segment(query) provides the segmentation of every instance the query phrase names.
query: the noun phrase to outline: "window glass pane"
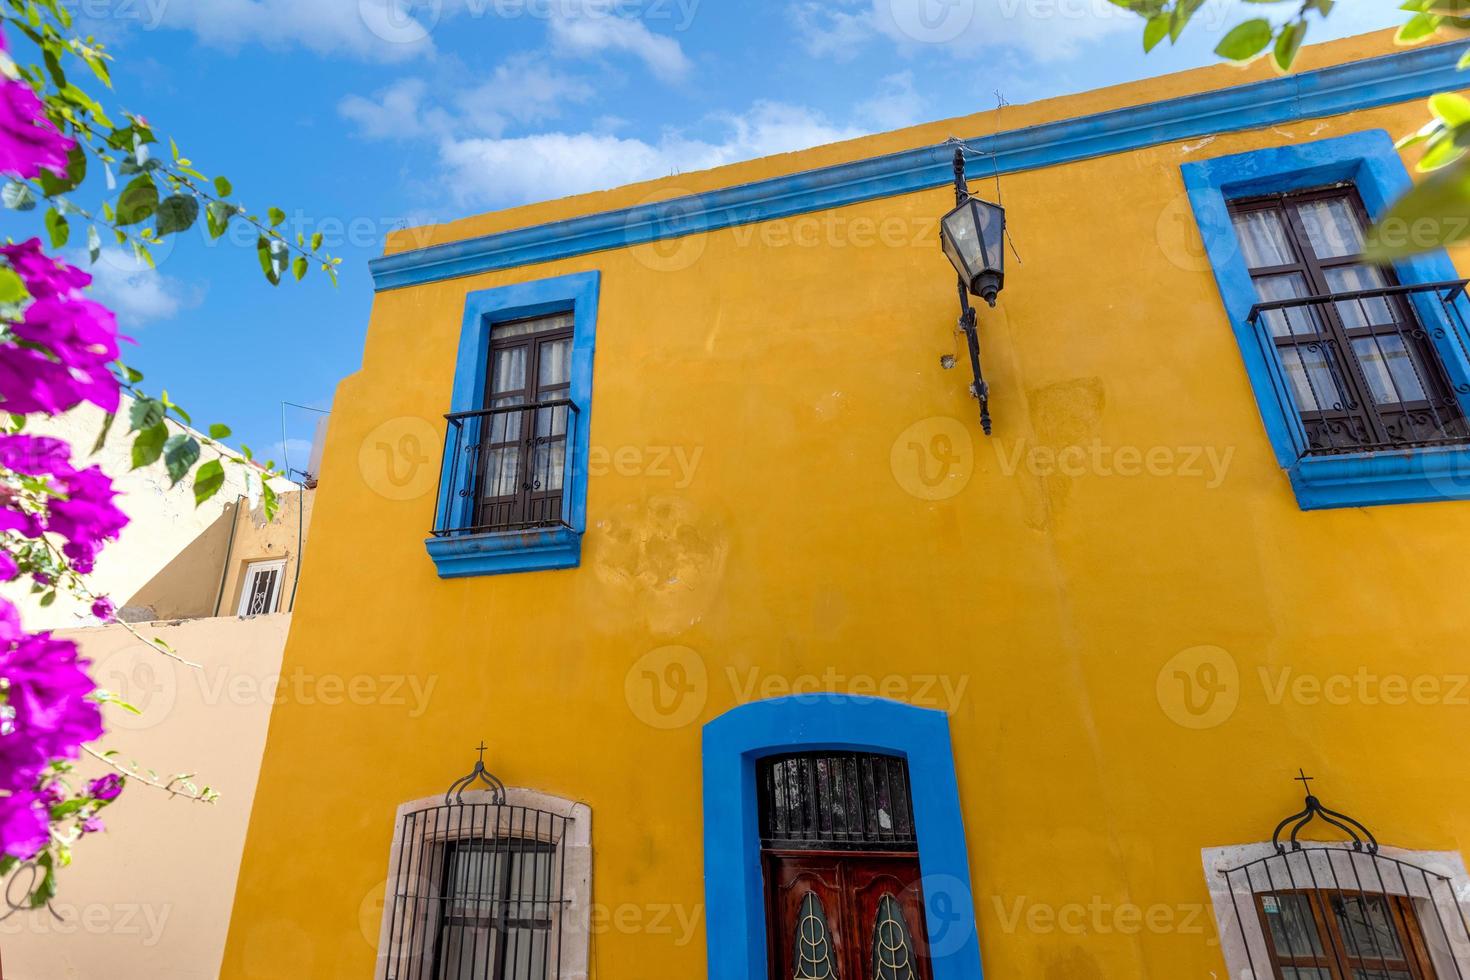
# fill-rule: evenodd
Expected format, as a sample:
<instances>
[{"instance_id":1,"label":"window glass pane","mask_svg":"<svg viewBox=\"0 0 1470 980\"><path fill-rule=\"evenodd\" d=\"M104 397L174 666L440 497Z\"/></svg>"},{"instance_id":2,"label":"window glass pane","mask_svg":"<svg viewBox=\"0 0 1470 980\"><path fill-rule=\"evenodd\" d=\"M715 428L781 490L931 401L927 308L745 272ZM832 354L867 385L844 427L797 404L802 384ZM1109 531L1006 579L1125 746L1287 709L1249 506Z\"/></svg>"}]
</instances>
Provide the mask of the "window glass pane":
<instances>
[{"instance_id":1,"label":"window glass pane","mask_svg":"<svg viewBox=\"0 0 1470 980\"><path fill-rule=\"evenodd\" d=\"M1281 968L1283 980L1332 980L1332 976L1328 968L1314 967L1297 967L1285 966Z\"/></svg>"},{"instance_id":2,"label":"window glass pane","mask_svg":"<svg viewBox=\"0 0 1470 980\"><path fill-rule=\"evenodd\" d=\"M1328 199L1303 202L1296 205L1298 215L1306 231L1311 249L1319 259L1356 255L1362 251L1362 232L1355 209L1345 197Z\"/></svg>"},{"instance_id":3,"label":"window glass pane","mask_svg":"<svg viewBox=\"0 0 1470 980\"><path fill-rule=\"evenodd\" d=\"M1317 930L1309 899L1302 894L1279 894L1261 896L1262 909L1270 929L1272 944L1279 957L1290 958L1306 956L1319 956L1323 954L1323 946ZM1303 977L1313 977L1313 973L1302 973Z\"/></svg>"},{"instance_id":4,"label":"window glass pane","mask_svg":"<svg viewBox=\"0 0 1470 980\"><path fill-rule=\"evenodd\" d=\"M544 342L539 345L538 361L538 386L542 388L569 384L570 377L570 357L572 342L568 337L560 340Z\"/></svg>"},{"instance_id":5,"label":"window glass pane","mask_svg":"<svg viewBox=\"0 0 1470 980\"><path fill-rule=\"evenodd\" d=\"M520 436L522 412L501 412L488 416L486 442L493 444L517 441ZM515 395L492 398L490 408L511 407L524 404L525 400L523 395Z\"/></svg>"},{"instance_id":6,"label":"window glass pane","mask_svg":"<svg viewBox=\"0 0 1470 980\"><path fill-rule=\"evenodd\" d=\"M1319 310L1314 303L1266 311L1261 316L1274 336L1311 335L1321 333L1321 323ZM1307 297L1312 294L1304 275L1300 272L1256 277L1254 282L1258 298L1263 302Z\"/></svg>"},{"instance_id":7,"label":"window glass pane","mask_svg":"<svg viewBox=\"0 0 1470 980\"><path fill-rule=\"evenodd\" d=\"M498 349L492 352L491 385L491 393L497 393L524 389L526 382L526 367L527 349L524 345L515 347Z\"/></svg>"},{"instance_id":8,"label":"window glass pane","mask_svg":"<svg viewBox=\"0 0 1470 980\"><path fill-rule=\"evenodd\" d=\"M1374 324L1387 324L1396 322L1389 300L1383 297L1369 297L1360 299L1340 301L1336 305L1337 311L1345 327L1349 329ZM1355 265L1324 269L1323 274L1331 292L1347 292L1377 288L1387 285L1380 271L1375 267Z\"/></svg>"},{"instance_id":9,"label":"window glass pane","mask_svg":"<svg viewBox=\"0 0 1470 980\"><path fill-rule=\"evenodd\" d=\"M1405 971L1370 969L1352 969L1353 980L1413 980L1411 974Z\"/></svg>"},{"instance_id":10,"label":"window glass pane","mask_svg":"<svg viewBox=\"0 0 1470 980\"><path fill-rule=\"evenodd\" d=\"M1354 351L1370 388L1374 401L1379 404L1389 404L1426 400L1427 396L1421 382L1423 369L1412 352L1396 334L1356 339L1353 344Z\"/></svg>"},{"instance_id":11,"label":"window glass pane","mask_svg":"<svg viewBox=\"0 0 1470 980\"><path fill-rule=\"evenodd\" d=\"M536 928L512 927L506 931L503 980L547 980L546 962L549 943L549 930Z\"/></svg>"},{"instance_id":12,"label":"window glass pane","mask_svg":"<svg viewBox=\"0 0 1470 980\"><path fill-rule=\"evenodd\" d=\"M517 446L488 449L485 456L484 479L481 496L487 498L496 498L516 495L519 490L519 474L520 448Z\"/></svg>"},{"instance_id":13,"label":"window glass pane","mask_svg":"<svg viewBox=\"0 0 1470 980\"><path fill-rule=\"evenodd\" d=\"M1291 248L1280 214L1273 210L1255 210L1233 214L1232 218L1242 249L1247 266L1252 269L1271 266L1294 264L1296 260Z\"/></svg>"},{"instance_id":14,"label":"window glass pane","mask_svg":"<svg viewBox=\"0 0 1470 980\"><path fill-rule=\"evenodd\" d=\"M1341 410L1345 407L1346 401L1337 383L1335 374L1327 353L1327 344L1315 344L1296 347L1279 348L1281 362L1295 393L1299 409L1303 411Z\"/></svg>"},{"instance_id":15,"label":"window glass pane","mask_svg":"<svg viewBox=\"0 0 1470 980\"><path fill-rule=\"evenodd\" d=\"M572 329L574 320L572 312L528 320L495 324L491 331L493 341L556 330Z\"/></svg>"},{"instance_id":16,"label":"window glass pane","mask_svg":"<svg viewBox=\"0 0 1470 980\"><path fill-rule=\"evenodd\" d=\"M1355 958L1387 959L1400 960L1403 956L1396 930L1385 901L1381 896L1338 895L1331 898L1332 909L1348 955Z\"/></svg>"},{"instance_id":17,"label":"window glass pane","mask_svg":"<svg viewBox=\"0 0 1470 980\"><path fill-rule=\"evenodd\" d=\"M493 956L495 931L487 926L454 925L445 926L442 932L437 980L475 980L490 975L489 965Z\"/></svg>"}]
</instances>

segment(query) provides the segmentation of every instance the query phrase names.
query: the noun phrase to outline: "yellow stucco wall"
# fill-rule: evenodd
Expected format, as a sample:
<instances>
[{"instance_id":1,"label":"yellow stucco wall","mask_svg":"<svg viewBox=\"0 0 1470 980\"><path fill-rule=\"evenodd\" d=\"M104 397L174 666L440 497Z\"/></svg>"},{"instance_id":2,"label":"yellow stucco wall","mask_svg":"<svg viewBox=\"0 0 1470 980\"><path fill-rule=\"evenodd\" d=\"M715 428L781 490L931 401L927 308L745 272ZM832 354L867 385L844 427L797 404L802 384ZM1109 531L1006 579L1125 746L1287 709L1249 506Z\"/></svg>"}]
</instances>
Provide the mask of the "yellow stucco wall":
<instances>
[{"instance_id":1,"label":"yellow stucco wall","mask_svg":"<svg viewBox=\"0 0 1470 980\"><path fill-rule=\"evenodd\" d=\"M1458 754L1465 730L1464 586L1456 567L1470 536L1470 504L1448 503L1302 513L1273 457L1181 187L1182 161L1380 127L1401 134L1423 122L1422 104L1406 104L1005 176L1004 199L1018 252L997 310L980 312L996 434L980 436L965 366L941 371L939 356L956 352L954 283L935 244L934 221L953 201L943 188L798 218L379 294L361 371L344 382L335 401L316 519L285 663L327 677L403 678L432 691L421 714L390 697L280 705L274 713L224 964L224 978L370 977L394 806L437 791L468 767L480 737L504 780L590 802L594 816L595 975L610 978L704 975L699 725L744 700L814 683L950 708L986 973L999 978L1223 977L1199 855L1203 847L1262 840L1299 799L1287 777L1307 766L1327 804L1353 813L1398 847L1460 851L1470 833L1470 799ZM466 292L595 268L602 272L591 430L595 459L580 569L441 582L424 549ZM441 240L715 187L896 149L1237 83L1262 75L1217 68L1067 99L481 218L424 233ZM1172 657L1203 644L1222 648L1241 677L1234 713L1198 730L1158 677ZM1290 683L1358 672L1442 679L1437 703L1397 705L1357 695L1331 705ZM1013 912L1093 903L1177 909L1167 929L1040 929ZM669 645L704 679L670 720L628 678ZM1048 472L1044 452L1097 441L1109 454L1156 451L1153 475ZM952 437L951 496L927 500L910 443ZM1390 49L1383 35L1308 51L1309 65ZM908 230L886 244L859 238L867 227Z\"/></svg>"}]
</instances>

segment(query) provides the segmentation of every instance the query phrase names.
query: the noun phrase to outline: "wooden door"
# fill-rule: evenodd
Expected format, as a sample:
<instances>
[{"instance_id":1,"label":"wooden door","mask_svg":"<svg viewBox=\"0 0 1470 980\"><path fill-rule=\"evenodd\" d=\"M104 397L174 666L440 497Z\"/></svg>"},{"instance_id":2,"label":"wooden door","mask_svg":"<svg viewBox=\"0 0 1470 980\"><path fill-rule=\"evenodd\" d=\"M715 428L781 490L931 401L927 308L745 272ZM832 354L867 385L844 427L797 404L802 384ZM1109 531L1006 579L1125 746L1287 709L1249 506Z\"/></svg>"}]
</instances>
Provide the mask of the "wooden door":
<instances>
[{"instance_id":1,"label":"wooden door","mask_svg":"<svg viewBox=\"0 0 1470 980\"><path fill-rule=\"evenodd\" d=\"M768 850L763 854L767 896L770 973L772 980L931 980L918 858L914 853L781 851Z\"/></svg>"}]
</instances>

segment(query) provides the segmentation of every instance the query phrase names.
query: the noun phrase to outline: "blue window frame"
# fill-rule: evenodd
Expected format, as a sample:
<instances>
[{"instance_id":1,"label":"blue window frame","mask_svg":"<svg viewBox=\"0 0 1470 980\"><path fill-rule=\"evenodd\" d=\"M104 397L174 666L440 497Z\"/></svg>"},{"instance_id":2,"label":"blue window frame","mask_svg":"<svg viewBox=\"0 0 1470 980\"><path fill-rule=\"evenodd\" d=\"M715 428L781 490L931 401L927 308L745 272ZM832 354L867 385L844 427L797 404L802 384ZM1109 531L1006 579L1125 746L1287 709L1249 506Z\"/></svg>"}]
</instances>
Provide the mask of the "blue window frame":
<instances>
[{"instance_id":1,"label":"blue window frame","mask_svg":"<svg viewBox=\"0 0 1470 980\"><path fill-rule=\"evenodd\" d=\"M858 751L899 755L907 761L924 896L933 980L978 980L982 976L967 850L947 716L942 712L878 698L831 694L793 696L744 704L707 723L703 730L704 849L709 980L766 980L768 972L765 899L761 862L756 763L762 757L799 751Z\"/></svg>"},{"instance_id":2,"label":"blue window frame","mask_svg":"<svg viewBox=\"0 0 1470 980\"><path fill-rule=\"evenodd\" d=\"M601 273L593 271L472 292L466 300L449 414L485 410L490 347L497 325L555 314L572 313L573 328L568 399L576 408L567 414L567 440L559 526L466 534L436 534L426 540L426 547L442 578L577 567L580 561L581 541L585 528L593 361ZM456 464L454 438L446 439L435 517L434 529L465 528L475 524L470 515L475 505L470 466Z\"/></svg>"},{"instance_id":3,"label":"blue window frame","mask_svg":"<svg viewBox=\"0 0 1470 980\"><path fill-rule=\"evenodd\" d=\"M1470 498L1470 447L1454 446L1328 455L1306 455L1306 437L1279 359L1266 355L1271 343L1258 332L1269 328L1250 324L1250 311L1258 300L1228 210L1228 201L1351 181L1369 215L1376 219L1412 182L1388 132L1372 130L1311 142L1240 153L1181 165L1184 182L1276 459L1287 472L1300 508L1313 509ZM1463 293L1451 301L1456 315L1452 319L1436 303L1414 301L1414 309L1426 326L1463 411L1470 407L1470 367L1463 328L1470 310ZM1394 263L1394 271L1403 285L1452 281L1461 278L1443 249Z\"/></svg>"}]
</instances>

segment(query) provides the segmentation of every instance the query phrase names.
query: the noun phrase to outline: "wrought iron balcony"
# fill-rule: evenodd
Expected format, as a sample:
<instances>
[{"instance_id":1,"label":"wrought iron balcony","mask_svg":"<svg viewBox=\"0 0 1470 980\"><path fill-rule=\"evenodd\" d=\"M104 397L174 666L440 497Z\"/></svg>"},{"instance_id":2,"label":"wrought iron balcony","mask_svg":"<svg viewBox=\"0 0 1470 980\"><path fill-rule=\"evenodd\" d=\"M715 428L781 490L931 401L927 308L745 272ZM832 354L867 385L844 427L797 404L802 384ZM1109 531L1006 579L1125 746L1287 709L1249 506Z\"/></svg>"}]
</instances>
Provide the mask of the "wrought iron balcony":
<instances>
[{"instance_id":1,"label":"wrought iron balcony","mask_svg":"<svg viewBox=\"0 0 1470 980\"><path fill-rule=\"evenodd\" d=\"M1462 366L1470 362L1467 334L1466 280L1382 287L1260 302L1248 314L1282 405L1294 405L1299 413L1291 432L1300 457L1470 444L1470 429L1461 400L1470 397L1470 380Z\"/></svg>"},{"instance_id":2,"label":"wrought iron balcony","mask_svg":"<svg viewBox=\"0 0 1470 980\"><path fill-rule=\"evenodd\" d=\"M451 489L437 516L434 537L444 537L569 527L566 494L574 468L574 450L579 411L571 400L561 399L532 404L504 405L476 411L449 414L439 500L444 501L443 487Z\"/></svg>"}]
</instances>

